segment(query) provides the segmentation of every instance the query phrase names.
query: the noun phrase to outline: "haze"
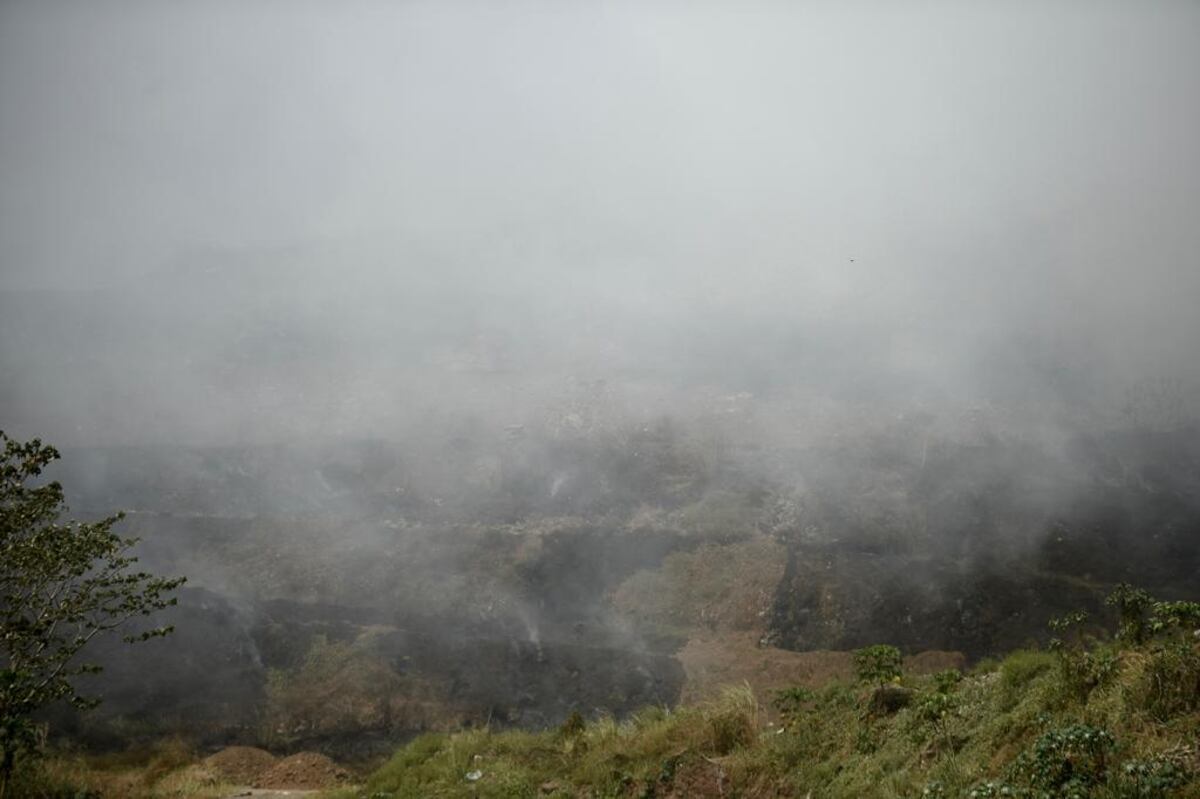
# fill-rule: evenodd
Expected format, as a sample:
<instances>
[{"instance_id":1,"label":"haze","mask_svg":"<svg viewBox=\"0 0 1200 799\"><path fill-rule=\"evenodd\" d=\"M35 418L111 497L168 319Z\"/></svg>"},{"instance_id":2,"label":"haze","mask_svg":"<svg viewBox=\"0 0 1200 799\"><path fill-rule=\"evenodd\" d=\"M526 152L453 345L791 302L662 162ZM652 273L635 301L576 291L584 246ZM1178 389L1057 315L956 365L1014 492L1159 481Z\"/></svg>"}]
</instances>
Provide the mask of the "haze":
<instances>
[{"instance_id":1,"label":"haze","mask_svg":"<svg viewBox=\"0 0 1200 799\"><path fill-rule=\"evenodd\" d=\"M0 6L0 371L0 415L11 431L65 443L276 440L307 436L388 437L441 413L483 414L494 425L523 424L595 380L634 418L677 413L730 398L869 404L878 411L1002 408L1029 431L1109 418L1147 386L1170 386L1174 423L1195 411L1200 185L1200 7L1190 3L917 4L751 3L268 3L7 2Z\"/></svg>"}]
</instances>

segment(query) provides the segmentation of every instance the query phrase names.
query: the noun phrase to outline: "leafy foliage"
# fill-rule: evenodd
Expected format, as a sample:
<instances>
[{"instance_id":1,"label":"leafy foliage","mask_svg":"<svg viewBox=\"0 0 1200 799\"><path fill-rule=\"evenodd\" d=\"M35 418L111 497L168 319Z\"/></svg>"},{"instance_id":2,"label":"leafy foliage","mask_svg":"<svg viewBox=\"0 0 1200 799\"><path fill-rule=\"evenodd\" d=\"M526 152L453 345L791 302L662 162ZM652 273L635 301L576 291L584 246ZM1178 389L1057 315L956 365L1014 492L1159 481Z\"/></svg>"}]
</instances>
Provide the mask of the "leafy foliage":
<instances>
[{"instance_id":1,"label":"leafy foliage","mask_svg":"<svg viewBox=\"0 0 1200 799\"><path fill-rule=\"evenodd\" d=\"M1183 787L1189 780L1189 775L1186 769L1175 760L1164 756L1160 756L1143 760L1129 760L1122 764L1116 781L1119 787L1120 795L1129 799L1166 799L1177 789Z\"/></svg>"},{"instance_id":2,"label":"leafy foliage","mask_svg":"<svg viewBox=\"0 0 1200 799\"><path fill-rule=\"evenodd\" d=\"M1144 673L1144 694L1146 707L1155 718L1165 720L1182 713L1200 709L1200 656L1195 645L1185 641L1171 641L1160 645L1152 652Z\"/></svg>"},{"instance_id":3,"label":"leafy foliage","mask_svg":"<svg viewBox=\"0 0 1200 799\"><path fill-rule=\"evenodd\" d=\"M1144 642L1149 632L1146 617L1146 613L1153 604L1153 600L1148 592L1125 583L1120 583L1105 600L1106 605L1117 609L1119 626L1117 635L1120 640L1136 646Z\"/></svg>"},{"instance_id":4,"label":"leafy foliage","mask_svg":"<svg viewBox=\"0 0 1200 799\"><path fill-rule=\"evenodd\" d=\"M899 679L902 673L903 658L899 649L890 645L875 645L854 651L854 659L857 678L863 682L876 683L879 687Z\"/></svg>"},{"instance_id":5,"label":"leafy foliage","mask_svg":"<svg viewBox=\"0 0 1200 799\"><path fill-rule=\"evenodd\" d=\"M1176 637L1184 637L1200 626L1200 603L1187 601L1177 601L1173 602L1155 602L1152 607L1150 622L1150 631L1155 635L1170 634Z\"/></svg>"},{"instance_id":6,"label":"leafy foliage","mask_svg":"<svg viewBox=\"0 0 1200 799\"><path fill-rule=\"evenodd\" d=\"M948 669L934 674L933 679L937 692L944 694L950 694L961 683L963 676L961 672L956 669Z\"/></svg>"},{"instance_id":7,"label":"leafy foliage","mask_svg":"<svg viewBox=\"0 0 1200 799\"><path fill-rule=\"evenodd\" d=\"M927 799L1187 799L1200 795L1196 772L1200 712L1180 701L1163 705L1161 718L1149 713L1155 693L1181 684L1177 676L1151 682L1156 666L1182 668L1200 660L1199 646L1170 624L1158 638L1149 629L1143 645L1121 649L1078 636L1065 645L1107 683L1106 689L1076 693L1067 686L1072 674L1058 667L1061 653L1026 650L1011 653L996 669L961 675L953 671L907 678L904 689L892 684L899 672L899 653L892 647L874 647L859 652L860 679L879 687L836 682L814 691L800 686L777 692L773 703L788 724L760 729L750 696L732 694L710 705L642 714L624 723L607 718L588 723L577 736L471 731L437 739L436 753L419 738L370 779L367 790L398 796L523 796L544 793L554 796L808 795L846 799L920 797ZM865 713L864 702L883 691L903 690L916 696L912 704L888 714ZM467 785L462 773L478 761L484 777ZM1078 615L1059 632L1075 630L1085 620ZM696 781L707 773L710 783Z\"/></svg>"},{"instance_id":8,"label":"leafy foliage","mask_svg":"<svg viewBox=\"0 0 1200 799\"><path fill-rule=\"evenodd\" d=\"M1107 780L1109 756L1116 744L1114 738L1107 730L1084 724L1077 724L1045 732L1014 764L1013 773L1018 775L1042 796L1071 798L1086 796L1091 787Z\"/></svg>"},{"instance_id":9,"label":"leafy foliage","mask_svg":"<svg viewBox=\"0 0 1200 799\"><path fill-rule=\"evenodd\" d=\"M1116 660L1112 651L1102 647L1087 647L1079 628L1087 622L1087 613L1077 612L1050 621L1050 627L1058 633L1075 632L1064 640L1056 637L1049 644L1056 655L1064 689L1069 694L1078 699L1085 699L1092 690L1109 682L1115 674Z\"/></svg>"},{"instance_id":10,"label":"leafy foliage","mask_svg":"<svg viewBox=\"0 0 1200 799\"><path fill-rule=\"evenodd\" d=\"M19 752L36 752L38 737L32 714L53 701L65 699L81 709L92 708L98 701L77 691L75 677L99 671L98 666L76 659L94 637L115 631L132 618L147 616L177 602L171 593L185 578L161 578L133 568L138 559L128 553L137 540L119 537L112 529L122 517L121 513L93 523L59 522L65 509L63 489L57 482L35 484L43 469L60 456L56 450L35 439L24 444L12 440L0 432L3 453L0 462L0 756L0 796ZM173 629L166 625L124 637L128 643L167 635Z\"/></svg>"}]
</instances>

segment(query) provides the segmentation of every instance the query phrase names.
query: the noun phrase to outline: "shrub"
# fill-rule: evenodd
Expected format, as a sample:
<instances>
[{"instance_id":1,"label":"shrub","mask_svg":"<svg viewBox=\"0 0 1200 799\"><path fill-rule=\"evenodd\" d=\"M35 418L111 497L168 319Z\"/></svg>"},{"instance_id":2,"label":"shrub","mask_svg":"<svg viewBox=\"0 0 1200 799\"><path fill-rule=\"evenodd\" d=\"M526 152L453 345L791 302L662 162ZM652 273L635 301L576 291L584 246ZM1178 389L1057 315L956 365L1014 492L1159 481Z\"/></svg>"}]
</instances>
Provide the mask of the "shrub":
<instances>
[{"instance_id":1,"label":"shrub","mask_svg":"<svg viewBox=\"0 0 1200 799\"><path fill-rule=\"evenodd\" d=\"M1141 645L1145 641L1148 631L1146 613L1154 603L1153 598L1144 590L1135 588L1127 583L1120 583L1106 599L1104 604L1117 609L1119 626L1117 636L1120 641L1136 646Z\"/></svg>"},{"instance_id":2,"label":"shrub","mask_svg":"<svg viewBox=\"0 0 1200 799\"><path fill-rule=\"evenodd\" d=\"M1079 629L1088 619L1087 613L1076 612L1050 621L1050 625L1053 630L1067 635L1066 641L1057 637L1051 640L1051 649L1056 655L1063 686L1069 697L1085 702L1092 690L1109 682L1116 672L1116 657L1111 651L1103 648L1095 648L1090 650L1086 647Z\"/></svg>"},{"instance_id":3,"label":"shrub","mask_svg":"<svg viewBox=\"0 0 1200 799\"><path fill-rule=\"evenodd\" d=\"M1042 795L1067 797L1086 796L1093 786L1104 783L1107 777L1107 757L1115 746L1115 740L1106 730L1085 724L1077 724L1048 732L1037 739L1031 748L1022 753L1014 763L1013 772Z\"/></svg>"},{"instance_id":4,"label":"shrub","mask_svg":"<svg viewBox=\"0 0 1200 799\"><path fill-rule=\"evenodd\" d=\"M1177 639L1185 639L1187 635L1200 626L1200 603L1192 602L1156 602L1152 607L1150 622L1150 631L1157 635L1164 634L1169 635Z\"/></svg>"},{"instance_id":5,"label":"shrub","mask_svg":"<svg viewBox=\"0 0 1200 799\"><path fill-rule=\"evenodd\" d=\"M778 691L772 703L779 712L786 724L795 723L806 708L815 698L814 693L808 689L796 686Z\"/></svg>"},{"instance_id":6,"label":"shrub","mask_svg":"<svg viewBox=\"0 0 1200 799\"><path fill-rule=\"evenodd\" d=\"M921 795L921 799L947 799L949 795L943 783L935 780L926 784L922 790Z\"/></svg>"},{"instance_id":7,"label":"shrub","mask_svg":"<svg viewBox=\"0 0 1200 799\"><path fill-rule=\"evenodd\" d=\"M1164 721L1181 714L1200 708L1200 654L1190 642L1184 640L1169 642L1159 647L1152 653L1143 673L1141 691L1144 705L1155 718Z\"/></svg>"},{"instance_id":8,"label":"shrub","mask_svg":"<svg viewBox=\"0 0 1200 799\"><path fill-rule=\"evenodd\" d=\"M1166 799L1174 790L1183 786L1189 781L1189 775L1186 770L1173 760L1161 756L1145 760L1130 760L1123 763L1118 771L1114 793L1123 799Z\"/></svg>"},{"instance_id":9,"label":"shrub","mask_svg":"<svg viewBox=\"0 0 1200 799\"><path fill-rule=\"evenodd\" d=\"M1002 781L985 781L969 789L966 794L967 799L993 799L1025 797L1029 795L1027 791Z\"/></svg>"},{"instance_id":10,"label":"shrub","mask_svg":"<svg viewBox=\"0 0 1200 799\"><path fill-rule=\"evenodd\" d=\"M586 729L586 723L581 713L577 710L573 710L560 726L559 731L559 735L565 738L573 738L582 734Z\"/></svg>"},{"instance_id":11,"label":"shrub","mask_svg":"<svg viewBox=\"0 0 1200 799\"><path fill-rule=\"evenodd\" d=\"M948 669L932 675L937 692L944 694L952 693L962 680L964 675L956 669Z\"/></svg>"},{"instance_id":12,"label":"shrub","mask_svg":"<svg viewBox=\"0 0 1200 799\"><path fill-rule=\"evenodd\" d=\"M959 705L958 698L951 694L938 691L926 694L916 706L916 715L922 721L927 723L933 727L938 737L944 739L948 738L948 724L949 720L957 710Z\"/></svg>"},{"instance_id":13,"label":"shrub","mask_svg":"<svg viewBox=\"0 0 1200 799\"><path fill-rule=\"evenodd\" d=\"M858 650L853 653L857 676L860 681L870 683L875 683L880 687L899 679L902 673L902 656L900 650L893 646L887 645L876 645Z\"/></svg>"}]
</instances>

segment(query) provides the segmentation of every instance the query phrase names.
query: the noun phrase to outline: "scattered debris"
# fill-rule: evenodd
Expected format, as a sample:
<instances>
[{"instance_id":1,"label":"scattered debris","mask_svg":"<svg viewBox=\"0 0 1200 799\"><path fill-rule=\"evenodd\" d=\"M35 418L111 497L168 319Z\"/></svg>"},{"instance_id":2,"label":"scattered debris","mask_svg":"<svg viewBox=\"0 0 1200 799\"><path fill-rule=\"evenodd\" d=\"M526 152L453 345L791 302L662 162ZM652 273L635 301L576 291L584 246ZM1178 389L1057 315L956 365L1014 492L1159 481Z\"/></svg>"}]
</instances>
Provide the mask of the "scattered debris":
<instances>
[{"instance_id":1,"label":"scattered debris","mask_svg":"<svg viewBox=\"0 0 1200 799\"><path fill-rule=\"evenodd\" d=\"M482 778L483 774L482 770L473 770L465 774L465 779L472 782L477 781Z\"/></svg>"}]
</instances>

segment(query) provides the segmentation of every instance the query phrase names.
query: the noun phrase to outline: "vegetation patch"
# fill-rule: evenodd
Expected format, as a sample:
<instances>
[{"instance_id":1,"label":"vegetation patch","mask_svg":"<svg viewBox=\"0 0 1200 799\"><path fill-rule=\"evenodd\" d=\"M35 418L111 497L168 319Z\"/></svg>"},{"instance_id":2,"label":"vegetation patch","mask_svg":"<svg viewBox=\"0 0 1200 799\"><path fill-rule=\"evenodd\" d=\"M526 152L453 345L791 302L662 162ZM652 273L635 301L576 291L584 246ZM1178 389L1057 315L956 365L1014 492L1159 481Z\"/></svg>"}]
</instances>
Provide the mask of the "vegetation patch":
<instances>
[{"instance_id":1,"label":"vegetation patch","mask_svg":"<svg viewBox=\"0 0 1200 799\"><path fill-rule=\"evenodd\" d=\"M891 646L870 647L856 653L858 681L837 679L819 688L795 686L775 692L773 717L762 711L748 686L728 691L715 700L674 710L652 707L627 720L575 718L561 729L541 733L479 730L421 737L402 749L360 789L343 791L343 797L571 797L778 796L850 798L922 799L1195 799L1200 796L1197 753L1200 724L1192 683L1164 680L1163 674L1189 674L1200 665L1200 646L1185 622L1155 626L1148 619L1146 636L1124 634L1111 641L1083 637L1069 643L1067 657L1104 666L1108 676L1081 690L1072 664L1064 668L1064 651L1016 650L996 666L965 673L952 668L925 675L908 674ZM869 712L879 690L902 690L913 700L887 714Z\"/></svg>"}]
</instances>

